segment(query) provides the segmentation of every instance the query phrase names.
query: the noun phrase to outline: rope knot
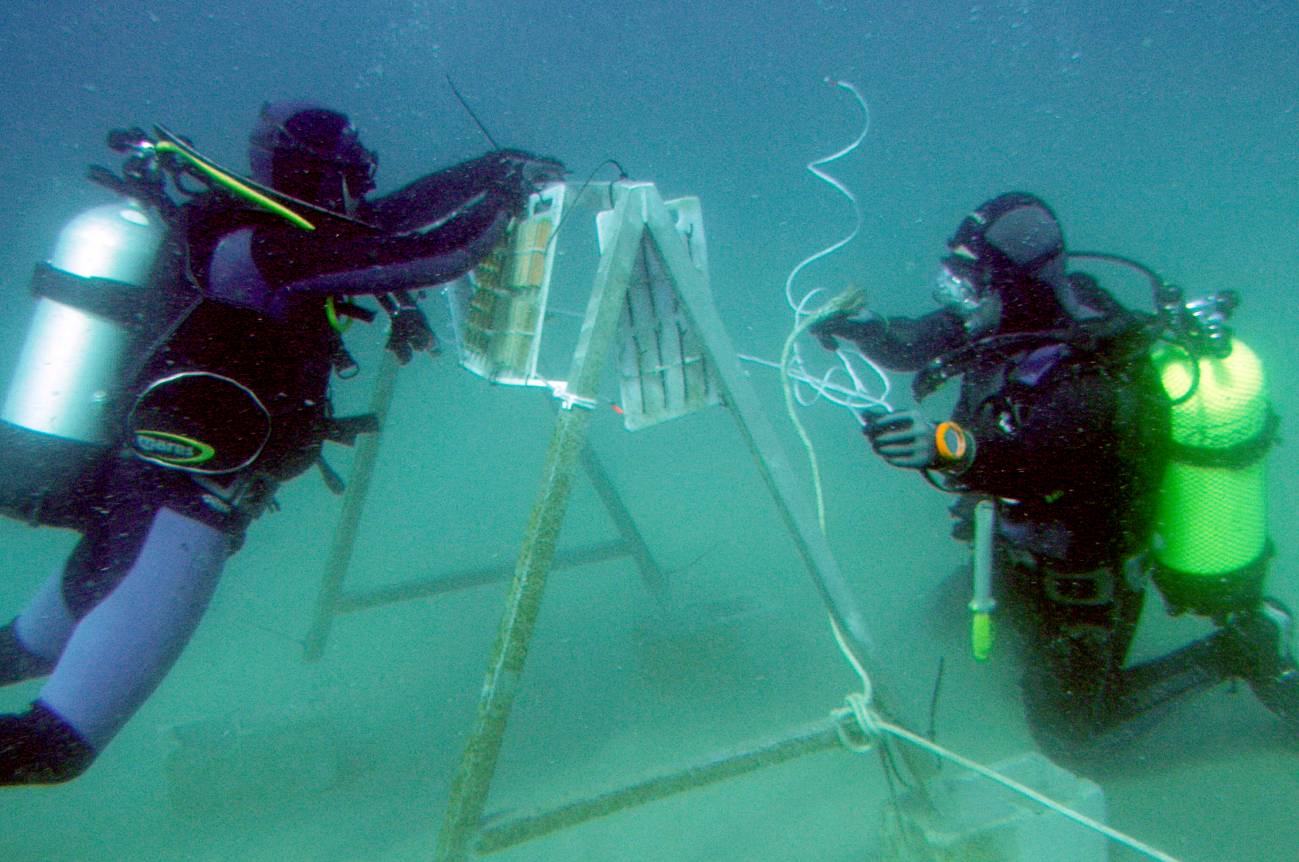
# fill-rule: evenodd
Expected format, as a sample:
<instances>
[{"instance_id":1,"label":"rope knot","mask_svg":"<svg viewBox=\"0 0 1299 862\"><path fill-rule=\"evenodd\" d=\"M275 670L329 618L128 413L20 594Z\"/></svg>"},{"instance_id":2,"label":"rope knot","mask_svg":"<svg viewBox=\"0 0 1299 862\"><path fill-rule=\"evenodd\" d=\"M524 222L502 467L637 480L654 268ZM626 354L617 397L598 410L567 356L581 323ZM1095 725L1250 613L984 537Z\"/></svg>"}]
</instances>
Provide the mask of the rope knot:
<instances>
[{"instance_id":1,"label":"rope knot","mask_svg":"<svg viewBox=\"0 0 1299 862\"><path fill-rule=\"evenodd\" d=\"M836 731L841 744L850 751L857 753L864 753L873 750L881 735L881 727L871 704L870 692L852 692L845 697L846 706L832 711L832 715L837 720Z\"/></svg>"}]
</instances>

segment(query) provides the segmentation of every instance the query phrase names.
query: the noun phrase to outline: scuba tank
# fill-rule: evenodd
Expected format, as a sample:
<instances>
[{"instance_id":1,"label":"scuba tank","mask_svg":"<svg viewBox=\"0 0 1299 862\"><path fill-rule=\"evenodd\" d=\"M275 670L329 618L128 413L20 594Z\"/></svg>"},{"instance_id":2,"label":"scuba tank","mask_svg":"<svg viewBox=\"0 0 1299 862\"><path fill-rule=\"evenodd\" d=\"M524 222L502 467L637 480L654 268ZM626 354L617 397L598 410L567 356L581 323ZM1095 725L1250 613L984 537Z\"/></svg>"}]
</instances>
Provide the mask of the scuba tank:
<instances>
[{"instance_id":1,"label":"scuba tank","mask_svg":"<svg viewBox=\"0 0 1299 862\"><path fill-rule=\"evenodd\" d=\"M1277 420L1270 406L1261 359L1230 330L1229 319L1240 300L1234 291L1223 291L1187 302L1182 290L1135 260L1107 253L1079 252L1070 255L1123 265L1144 274L1150 280L1160 341L1151 346L1151 358L1172 406L1169 458L1157 499L1155 528L1151 546L1154 580L1173 612L1191 611L1216 618L1258 604L1271 551L1266 526L1265 458L1275 440Z\"/></svg>"},{"instance_id":2,"label":"scuba tank","mask_svg":"<svg viewBox=\"0 0 1299 862\"><path fill-rule=\"evenodd\" d=\"M161 219L131 198L85 210L63 228L47 261L38 265L32 279L32 291L39 298L0 413L0 440L30 456L21 458L25 474L0 476L0 509L36 519L44 497L65 493L72 482L119 438L117 394L139 323L139 309L150 301L152 272L167 230Z\"/></svg>"},{"instance_id":3,"label":"scuba tank","mask_svg":"<svg viewBox=\"0 0 1299 862\"><path fill-rule=\"evenodd\" d=\"M1269 405L1264 371L1257 355L1240 339L1230 336L1223 350L1197 357L1177 346L1159 345L1152 355L1166 391L1173 400L1170 458L1159 494L1153 552L1157 564L1154 579L1171 605L1214 616L1258 602L1268 550L1264 461L1273 438L1275 419Z\"/></svg>"}]
</instances>

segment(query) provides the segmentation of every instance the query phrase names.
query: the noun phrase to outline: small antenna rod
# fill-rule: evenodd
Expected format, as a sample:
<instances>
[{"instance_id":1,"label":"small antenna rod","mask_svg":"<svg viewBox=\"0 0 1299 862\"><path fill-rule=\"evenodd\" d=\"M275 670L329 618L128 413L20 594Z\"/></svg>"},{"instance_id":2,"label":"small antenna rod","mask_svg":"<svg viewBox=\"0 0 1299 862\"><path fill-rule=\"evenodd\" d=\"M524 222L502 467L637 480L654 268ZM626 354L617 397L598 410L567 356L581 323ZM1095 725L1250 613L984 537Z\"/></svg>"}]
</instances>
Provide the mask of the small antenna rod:
<instances>
[{"instance_id":1,"label":"small antenna rod","mask_svg":"<svg viewBox=\"0 0 1299 862\"><path fill-rule=\"evenodd\" d=\"M501 149L492 135L485 126L459 90L450 75L446 73L445 77L453 92L459 102L475 123L494 149Z\"/></svg>"}]
</instances>

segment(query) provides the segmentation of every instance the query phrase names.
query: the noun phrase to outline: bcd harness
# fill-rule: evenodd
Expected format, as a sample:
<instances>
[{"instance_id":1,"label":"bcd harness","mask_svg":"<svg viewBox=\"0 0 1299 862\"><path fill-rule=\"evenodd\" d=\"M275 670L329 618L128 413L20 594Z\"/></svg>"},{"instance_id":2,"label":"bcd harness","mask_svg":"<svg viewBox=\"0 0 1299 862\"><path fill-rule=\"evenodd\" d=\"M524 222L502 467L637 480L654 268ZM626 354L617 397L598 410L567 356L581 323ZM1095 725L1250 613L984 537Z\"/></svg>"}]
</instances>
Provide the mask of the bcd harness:
<instances>
[{"instance_id":1,"label":"bcd harness","mask_svg":"<svg viewBox=\"0 0 1299 862\"><path fill-rule=\"evenodd\" d=\"M46 265L39 266L32 287L36 294L118 321L134 344L116 392L109 393L126 428L124 446L137 456L163 466L187 472L228 505L238 505L244 473L274 476L295 470L284 462L299 453L311 453L330 491L341 493L344 482L319 454L321 442L354 444L357 434L379 430L375 414L333 417L327 396L303 399L305 408L290 408L288 427L273 427L286 417L267 408L254 388L237 379L199 366L151 378L145 371L202 305L210 305L193 270L183 208L168 191L168 178L176 192L191 200L204 193L233 213L233 223L252 227L282 218L307 231L323 221L345 222L350 229L375 232L379 229L281 194L230 173L194 152L183 140L159 127L153 136L138 129L113 131L109 146L128 155L120 175L100 166L90 167L89 179L157 212L166 228L166 239L153 270L151 289L120 285L108 279L78 278ZM413 296L407 290L377 297L393 323L387 345L404 362L416 350L434 349L436 341ZM354 376L359 367L342 342L341 332L353 318L371 322L376 313L351 301L327 297L321 312L328 320L324 336L311 341L340 378ZM188 182L197 181L202 187L193 191ZM264 451L274 437L274 453Z\"/></svg>"}]
</instances>

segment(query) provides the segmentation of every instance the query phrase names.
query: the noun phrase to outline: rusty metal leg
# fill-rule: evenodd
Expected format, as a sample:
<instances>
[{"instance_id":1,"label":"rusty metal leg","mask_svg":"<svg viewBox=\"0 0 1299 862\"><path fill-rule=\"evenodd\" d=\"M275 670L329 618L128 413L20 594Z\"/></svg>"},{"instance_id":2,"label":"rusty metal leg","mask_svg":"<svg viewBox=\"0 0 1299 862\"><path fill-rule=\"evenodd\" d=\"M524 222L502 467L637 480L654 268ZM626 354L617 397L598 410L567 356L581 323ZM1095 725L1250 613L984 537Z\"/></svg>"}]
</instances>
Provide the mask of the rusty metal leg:
<instances>
[{"instance_id":1,"label":"rusty metal leg","mask_svg":"<svg viewBox=\"0 0 1299 862\"><path fill-rule=\"evenodd\" d=\"M669 586L666 576L659 567L602 463L594 451L588 445L582 452L582 464L595 491L626 544L647 589L658 602L664 603L668 600Z\"/></svg>"},{"instance_id":2,"label":"rusty metal leg","mask_svg":"<svg viewBox=\"0 0 1299 862\"><path fill-rule=\"evenodd\" d=\"M518 689L546 581L555 553L574 477L585 446L591 411L571 405L560 412L547 456L540 491L532 511L484 684L474 725L454 781L439 837L435 859L439 862L462 862L468 858L471 842L478 833L511 710ZM574 404L592 401L599 388L599 381L614 340L618 316L637 257L642 251L645 224L637 218L634 195L627 195L614 210L617 225L599 265L569 377L568 392Z\"/></svg>"},{"instance_id":3,"label":"rusty metal leg","mask_svg":"<svg viewBox=\"0 0 1299 862\"><path fill-rule=\"evenodd\" d=\"M309 662L318 661L322 656L342 592L343 583L352 555L358 529L382 437L382 429L392 400L399 364L391 352L385 350L370 408L381 428L373 433L362 435L357 443L356 452L344 495L342 510L334 535L312 622L304 643L304 659Z\"/></svg>"},{"instance_id":4,"label":"rusty metal leg","mask_svg":"<svg viewBox=\"0 0 1299 862\"><path fill-rule=\"evenodd\" d=\"M453 786L435 857L440 862L458 862L467 858L470 843L477 834L510 714L517 693L547 577L555 552L572 484L591 415L588 410L565 410L559 418L546 461L542 490L532 513L486 678L475 722Z\"/></svg>"}]
</instances>

